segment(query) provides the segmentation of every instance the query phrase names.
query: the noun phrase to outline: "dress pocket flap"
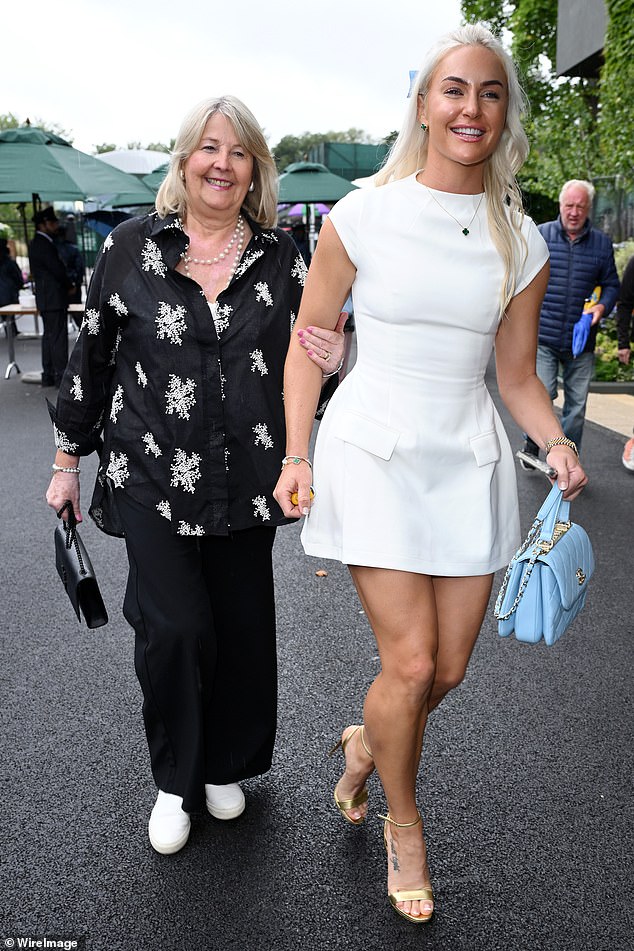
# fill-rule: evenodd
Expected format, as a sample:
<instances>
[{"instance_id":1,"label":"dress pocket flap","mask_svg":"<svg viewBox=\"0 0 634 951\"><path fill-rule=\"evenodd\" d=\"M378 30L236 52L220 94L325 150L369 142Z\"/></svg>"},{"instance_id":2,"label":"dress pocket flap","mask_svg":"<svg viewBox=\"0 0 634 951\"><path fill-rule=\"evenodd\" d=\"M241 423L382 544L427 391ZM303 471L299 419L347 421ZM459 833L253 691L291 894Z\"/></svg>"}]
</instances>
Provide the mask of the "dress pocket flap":
<instances>
[{"instance_id":1,"label":"dress pocket flap","mask_svg":"<svg viewBox=\"0 0 634 951\"><path fill-rule=\"evenodd\" d=\"M496 430L492 430L487 432L479 434L470 438L470 444L476 460L478 467L497 462L500 458L500 446L498 436Z\"/></svg>"},{"instance_id":2,"label":"dress pocket flap","mask_svg":"<svg viewBox=\"0 0 634 951\"><path fill-rule=\"evenodd\" d=\"M390 459L399 437L400 432L359 414L349 411L343 411L333 425L332 431L334 436L357 447L369 452L387 461Z\"/></svg>"}]
</instances>

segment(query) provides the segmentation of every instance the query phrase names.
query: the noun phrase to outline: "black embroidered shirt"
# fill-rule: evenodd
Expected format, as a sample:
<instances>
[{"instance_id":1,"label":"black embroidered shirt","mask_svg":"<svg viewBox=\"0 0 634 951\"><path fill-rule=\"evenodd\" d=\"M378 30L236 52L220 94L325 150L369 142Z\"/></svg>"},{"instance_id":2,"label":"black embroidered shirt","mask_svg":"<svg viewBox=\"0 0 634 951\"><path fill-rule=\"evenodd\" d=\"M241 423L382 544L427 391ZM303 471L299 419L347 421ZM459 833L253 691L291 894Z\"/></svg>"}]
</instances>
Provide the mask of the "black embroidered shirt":
<instances>
[{"instance_id":1,"label":"black embroidered shirt","mask_svg":"<svg viewBox=\"0 0 634 951\"><path fill-rule=\"evenodd\" d=\"M175 270L188 241L179 219L173 215L161 220L155 213L122 223L105 239L88 292L84 321L61 386L53 418L57 448L81 456L99 450L100 462L90 513L100 528L111 534L123 535L113 498L123 490L170 521L175 535L222 534L259 525L275 526L287 522L272 495L286 446L282 391L284 362L305 279L306 267L293 241L281 229L263 230L250 221L253 236L230 283L214 304L207 303L198 284Z\"/></svg>"}]
</instances>

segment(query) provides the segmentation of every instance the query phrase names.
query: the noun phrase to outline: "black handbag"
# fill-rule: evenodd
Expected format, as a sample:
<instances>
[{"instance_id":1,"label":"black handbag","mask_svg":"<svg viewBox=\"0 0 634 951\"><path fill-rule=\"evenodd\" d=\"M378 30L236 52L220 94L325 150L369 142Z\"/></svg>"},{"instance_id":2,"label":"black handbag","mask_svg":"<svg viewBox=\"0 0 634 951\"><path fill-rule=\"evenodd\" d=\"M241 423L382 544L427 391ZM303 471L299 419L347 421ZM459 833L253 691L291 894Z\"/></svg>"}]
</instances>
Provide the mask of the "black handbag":
<instances>
[{"instance_id":1,"label":"black handbag","mask_svg":"<svg viewBox=\"0 0 634 951\"><path fill-rule=\"evenodd\" d=\"M67 512L67 519L56 526L54 534L56 567L78 618L81 622L80 609L89 628L99 627L108 623L108 616L91 561L77 529L77 523L71 500L66 500L57 513L58 518L62 519L63 512Z\"/></svg>"}]
</instances>

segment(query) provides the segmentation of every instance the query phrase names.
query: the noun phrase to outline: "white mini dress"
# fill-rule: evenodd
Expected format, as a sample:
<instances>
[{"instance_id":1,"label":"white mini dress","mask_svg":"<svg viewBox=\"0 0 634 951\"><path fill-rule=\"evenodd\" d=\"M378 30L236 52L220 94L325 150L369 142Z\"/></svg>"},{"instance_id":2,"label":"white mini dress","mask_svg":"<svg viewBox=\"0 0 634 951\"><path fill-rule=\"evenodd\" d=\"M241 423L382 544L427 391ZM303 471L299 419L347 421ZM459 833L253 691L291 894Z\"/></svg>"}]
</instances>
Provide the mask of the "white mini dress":
<instances>
[{"instance_id":1,"label":"white mini dress","mask_svg":"<svg viewBox=\"0 0 634 951\"><path fill-rule=\"evenodd\" d=\"M504 266L489 234L485 198L471 222L481 196L434 192L435 199L414 175L388 185L352 192L334 207L329 217L357 271L352 293L358 346L356 364L332 397L318 431L313 473L316 496L301 535L305 553L352 564L447 576L488 574L507 564L520 542L515 468L511 448L484 381L499 322L499 302ZM516 294L526 287L548 259L548 248L531 218L525 217L522 229L528 250L516 284ZM461 227L469 225L469 235L462 235Z\"/></svg>"}]
</instances>

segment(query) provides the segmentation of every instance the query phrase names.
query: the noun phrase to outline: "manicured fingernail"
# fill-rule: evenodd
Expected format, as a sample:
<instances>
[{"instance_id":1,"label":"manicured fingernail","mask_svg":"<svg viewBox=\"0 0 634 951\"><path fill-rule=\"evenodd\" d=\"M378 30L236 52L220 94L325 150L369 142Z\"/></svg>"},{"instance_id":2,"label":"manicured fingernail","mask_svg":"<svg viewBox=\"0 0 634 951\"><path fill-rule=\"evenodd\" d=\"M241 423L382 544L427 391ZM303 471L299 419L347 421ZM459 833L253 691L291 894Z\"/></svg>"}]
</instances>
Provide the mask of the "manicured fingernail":
<instances>
[{"instance_id":1,"label":"manicured fingernail","mask_svg":"<svg viewBox=\"0 0 634 951\"><path fill-rule=\"evenodd\" d=\"M304 515L305 516L309 514L309 509L306 507L305 506L302 510L302 515Z\"/></svg>"},{"instance_id":2,"label":"manicured fingernail","mask_svg":"<svg viewBox=\"0 0 634 951\"><path fill-rule=\"evenodd\" d=\"M304 332L303 330L298 330L297 333L300 338L303 336Z\"/></svg>"},{"instance_id":3,"label":"manicured fingernail","mask_svg":"<svg viewBox=\"0 0 634 951\"><path fill-rule=\"evenodd\" d=\"M561 482L559 483L559 487L562 491L563 490L567 489L568 485L568 483L566 482Z\"/></svg>"},{"instance_id":4,"label":"manicured fingernail","mask_svg":"<svg viewBox=\"0 0 634 951\"><path fill-rule=\"evenodd\" d=\"M313 355L313 351L312 350L308 350L307 353L310 357L311 356Z\"/></svg>"},{"instance_id":5,"label":"manicured fingernail","mask_svg":"<svg viewBox=\"0 0 634 951\"><path fill-rule=\"evenodd\" d=\"M312 334L314 332L314 328L313 327L310 327L306 328L306 330L307 332Z\"/></svg>"}]
</instances>

